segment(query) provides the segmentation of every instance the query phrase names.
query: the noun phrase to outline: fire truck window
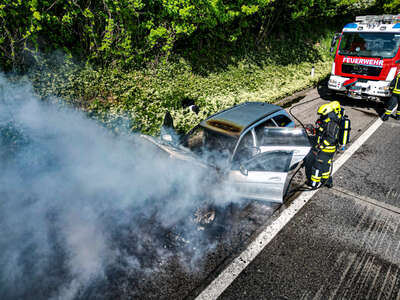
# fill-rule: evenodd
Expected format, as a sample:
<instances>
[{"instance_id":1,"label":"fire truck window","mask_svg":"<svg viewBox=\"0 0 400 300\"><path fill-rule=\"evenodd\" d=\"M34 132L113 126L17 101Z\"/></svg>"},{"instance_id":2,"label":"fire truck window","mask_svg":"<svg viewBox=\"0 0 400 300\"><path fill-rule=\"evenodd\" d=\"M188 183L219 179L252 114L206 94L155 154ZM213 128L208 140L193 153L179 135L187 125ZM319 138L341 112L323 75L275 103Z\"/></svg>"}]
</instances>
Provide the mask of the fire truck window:
<instances>
[{"instance_id":1,"label":"fire truck window","mask_svg":"<svg viewBox=\"0 0 400 300\"><path fill-rule=\"evenodd\" d=\"M357 52L361 51L366 49L365 45L365 41L363 39L359 38L355 38L351 44L350 51Z\"/></svg>"},{"instance_id":2,"label":"fire truck window","mask_svg":"<svg viewBox=\"0 0 400 300\"><path fill-rule=\"evenodd\" d=\"M362 33L344 33L339 48L339 54L344 55L354 55L366 57L391 58L395 56L399 48L399 36L393 33L373 32L364 32Z\"/></svg>"}]
</instances>

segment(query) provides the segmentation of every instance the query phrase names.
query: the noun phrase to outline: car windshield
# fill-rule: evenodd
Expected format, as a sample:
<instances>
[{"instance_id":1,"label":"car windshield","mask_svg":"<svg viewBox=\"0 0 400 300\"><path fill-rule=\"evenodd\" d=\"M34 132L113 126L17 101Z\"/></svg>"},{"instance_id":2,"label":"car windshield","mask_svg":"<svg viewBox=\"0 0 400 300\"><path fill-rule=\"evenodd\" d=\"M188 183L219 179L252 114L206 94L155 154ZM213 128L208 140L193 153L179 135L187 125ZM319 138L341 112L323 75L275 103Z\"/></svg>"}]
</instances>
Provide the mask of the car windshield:
<instances>
[{"instance_id":1,"label":"car windshield","mask_svg":"<svg viewBox=\"0 0 400 300\"><path fill-rule=\"evenodd\" d=\"M187 135L184 138L182 145L188 148L197 155L201 156L211 163L217 165L225 164L229 160L238 139L224 134L209 130L200 126L198 126Z\"/></svg>"},{"instance_id":2,"label":"car windshield","mask_svg":"<svg viewBox=\"0 0 400 300\"><path fill-rule=\"evenodd\" d=\"M361 33L344 33L341 40L339 48L339 55L345 55L365 57L393 58L396 54L399 48L400 44L400 34L392 33Z\"/></svg>"}]
</instances>

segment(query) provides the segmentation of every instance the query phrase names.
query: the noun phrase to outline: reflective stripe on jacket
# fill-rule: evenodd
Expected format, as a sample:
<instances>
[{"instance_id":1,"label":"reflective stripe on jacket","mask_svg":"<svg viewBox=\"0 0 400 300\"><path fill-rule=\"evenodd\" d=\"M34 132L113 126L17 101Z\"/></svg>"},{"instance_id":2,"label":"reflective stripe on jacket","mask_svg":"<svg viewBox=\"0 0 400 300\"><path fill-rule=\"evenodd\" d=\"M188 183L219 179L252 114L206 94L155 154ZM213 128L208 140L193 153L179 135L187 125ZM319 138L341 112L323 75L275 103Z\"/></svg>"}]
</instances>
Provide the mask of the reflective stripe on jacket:
<instances>
[{"instance_id":1,"label":"reflective stripe on jacket","mask_svg":"<svg viewBox=\"0 0 400 300\"><path fill-rule=\"evenodd\" d=\"M336 152L337 148L338 140L339 127L338 122L338 117L333 113L329 113L327 118L319 123L321 124L317 132L317 143L316 147L322 151L326 153L332 153Z\"/></svg>"},{"instance_id":2,"label":"reflective stripe on jacket","mask_svg":"<svg viewBox=\"0 0 400 300\"><path fill-rule=\"evenodd\" d=\"M396 94L400 94L400 88L399 83L400 73L399 73L396 78L393 79L390 85L393 89L393 93Z\"/></svg>"}]
</instances>

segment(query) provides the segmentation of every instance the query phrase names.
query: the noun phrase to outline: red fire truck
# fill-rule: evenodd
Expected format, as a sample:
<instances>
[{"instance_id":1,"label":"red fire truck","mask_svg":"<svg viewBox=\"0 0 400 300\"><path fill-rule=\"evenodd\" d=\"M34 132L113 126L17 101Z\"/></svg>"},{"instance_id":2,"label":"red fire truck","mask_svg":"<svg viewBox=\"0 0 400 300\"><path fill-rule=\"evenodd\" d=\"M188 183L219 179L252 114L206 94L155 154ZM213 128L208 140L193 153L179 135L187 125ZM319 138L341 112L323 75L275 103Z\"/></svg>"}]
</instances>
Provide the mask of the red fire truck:
<instances>
[{"instance_id":1,"label":"red fire truck","mask_svg":"<svg viewBox=\"0 0 400 300\"><path fill-rule=\"evenodd\" d=\"M355 99L372 99L376 100L381 98L390 96L389 85L391 81L400 70L400 15L385 15L381 16L359 16L354 23L350 23L345 26L340 34L336 34L333 38L331 52L333 52L337 41L339 41L338 47L336 48L334 61L332 65L331 75L328 83L328 87L332 92L345 95Z\"/></svg>"}]
</instances>

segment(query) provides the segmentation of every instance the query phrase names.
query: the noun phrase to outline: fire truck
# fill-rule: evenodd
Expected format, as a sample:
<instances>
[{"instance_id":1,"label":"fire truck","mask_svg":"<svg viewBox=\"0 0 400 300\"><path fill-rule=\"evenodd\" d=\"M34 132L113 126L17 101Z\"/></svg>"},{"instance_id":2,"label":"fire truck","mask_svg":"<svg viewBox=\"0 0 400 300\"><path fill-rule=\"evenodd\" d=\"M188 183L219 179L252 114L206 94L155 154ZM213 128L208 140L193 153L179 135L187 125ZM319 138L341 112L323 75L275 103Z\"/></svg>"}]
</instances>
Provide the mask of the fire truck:
<instances>
[{"instance_id":1,"label":"fire truck","mask_svg":"<svg viewBox=\"0 0 400 300\"><path fill-rule=\"evenodd\" d=\"M347 24L343 29L341 33L336 34L332 39L331 52L335 54L328 86L329 90L334 93L345 95L354 99L367 99L378 100L391 95L389 88L390 83L400 70L400 15L392 15L370 16L357 16L355 22ZM338 41L338 46L334 49Z\"/></svg>"}]
</instances>

